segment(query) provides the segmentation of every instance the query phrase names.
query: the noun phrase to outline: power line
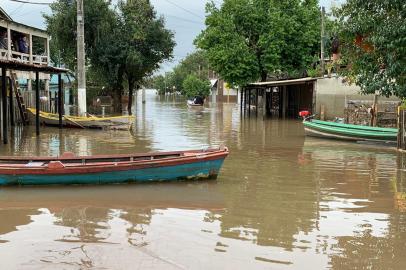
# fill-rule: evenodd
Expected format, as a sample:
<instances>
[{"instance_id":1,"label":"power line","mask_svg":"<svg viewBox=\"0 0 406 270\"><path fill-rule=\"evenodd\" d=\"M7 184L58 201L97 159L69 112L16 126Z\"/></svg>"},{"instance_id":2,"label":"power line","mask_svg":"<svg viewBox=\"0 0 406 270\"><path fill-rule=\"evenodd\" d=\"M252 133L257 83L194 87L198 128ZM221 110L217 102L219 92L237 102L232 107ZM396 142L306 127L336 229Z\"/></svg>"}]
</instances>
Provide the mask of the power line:
<instances>
[{"instance_id":1,"label":"power line","mask_svg":"<svg viewBox=\"0 0 406 270\"><path fill-rule=\"evenodd\" d=\"M182 18L180 17L169 14L162 14L166 17L170 17L180 20L188 22L197 24L201 25L204 23L202 22L196 21Z\"/></svg>"},{"instance_id":2,"label":"power line","mask_svg":"<svg viewBox=\"0 0 406 270\"><path fill-rule=\"evenodd\" d=\"M179 8L180 9L184 10L184 11L197 17L201 19L205 19L203 17L198 14L193 12L189 10L184 8L181 6L169 0L164 0L167 2Z\"/></svg>"},{"instance_id":3,"label":"power line","mask_svg":"<svg viewBox=\"0 0 406 270\"><path fill-rule=\"evenodd\" d=\"M26 4L42 5L49 5L53 3L48 2L34 2L23 0L9 0L9 1L21 3Z\"/></svg>"}]
</instances>

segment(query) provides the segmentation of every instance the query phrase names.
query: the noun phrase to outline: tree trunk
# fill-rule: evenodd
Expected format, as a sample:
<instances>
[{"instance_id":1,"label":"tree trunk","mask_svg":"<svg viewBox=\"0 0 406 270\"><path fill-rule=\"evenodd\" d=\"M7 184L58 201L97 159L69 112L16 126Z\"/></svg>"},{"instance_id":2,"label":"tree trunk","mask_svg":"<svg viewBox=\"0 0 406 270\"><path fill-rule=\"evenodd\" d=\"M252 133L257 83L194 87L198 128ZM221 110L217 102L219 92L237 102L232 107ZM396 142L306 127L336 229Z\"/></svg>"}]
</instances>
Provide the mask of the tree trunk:
<instances>
[{"instance_id":1,"label":"tree trunk","mask_svg":"<svg viewBox=\"0 0 406 270\"><path fill-rule=\"evenodd\" d=\"M116 81L111 85L113 85L112 89L113 105L114 112L117 113L122 114L122 102L123 84L122 85L123 72L124 72L122 68L119 68L117 72L117 81Z\"/></svg>"},{"instance_id":2,"label":"tree trunk","mask_svg":"<svg viewBox=\"0 0 406 270\"><path fill-rule=\"evenodd\" d=\"M130 115L132 115L132 107L133 95L134 85L134 81L130 78L128 79L129 95L128 100L128 104L127 108L129 116Z\"/></svg>"},{"instance_id":3,"label":"tree trunk","mask_svg":"<svg viewBox=\"0 0 406 270\"><path fill-rule=\"evenodd\" d=\"M112 93L113 99L113 108L115 113L122 113L122 88L117 86L116 86Z\"/></svg>"},{"instance_id":4,"label":"tree trunk","mask_svg":"<svg viewBox=\"0 0 406 270\"><path fill-rule=\"evenodd\" d=\"M266 82L267 80L267 72L263 70L261 72L261 82Z\"/></svg>"}]
</instances>

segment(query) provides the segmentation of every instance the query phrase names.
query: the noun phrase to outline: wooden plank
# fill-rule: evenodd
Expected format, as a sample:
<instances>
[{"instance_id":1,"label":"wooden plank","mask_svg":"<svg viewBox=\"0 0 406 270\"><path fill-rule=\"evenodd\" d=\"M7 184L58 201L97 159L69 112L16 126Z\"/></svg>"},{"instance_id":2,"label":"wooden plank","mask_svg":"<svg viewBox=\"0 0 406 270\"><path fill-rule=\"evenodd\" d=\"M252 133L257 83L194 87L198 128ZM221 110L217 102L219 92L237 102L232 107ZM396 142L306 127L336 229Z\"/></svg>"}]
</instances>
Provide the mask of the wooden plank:
<instances>
[{"instance_id":1,"label":"wooden plank","mask_svg":"<svg viewBox=\"0 0 406 270\"><path fill-rule=\"evenodd\" d=\"M2 129L3 143L6 144L8 143L8 126L7 122L8 118L7 113L7 79L6 81L7 69L4 67L2 67L2 118L3 122Z\"/></svg>"},{"instance_id":2,"label":"wooden plank","mask_svg":"<svg viewBox=\"0 0 406 270\"><path fill-rule=\"evenodd\" d=\"M62 129L62 96L62 79L61 74L58 74L58 108L59 124L59 128Z\"/></svg>"},{"instance_id":3,"label":"wooden plank","mask_svg":"<svg viewBox=\"0 0 406 270\"><path fill-rule=\"evenodd\" d=\"M39 92L39 73L37 70L36 75L36 82L35 95L36 113L35 120L36 118L36 135L39 136L40 134L39 126L40 124L40 110L39 105L40 107Z\"/></svg>"}]
</instances>

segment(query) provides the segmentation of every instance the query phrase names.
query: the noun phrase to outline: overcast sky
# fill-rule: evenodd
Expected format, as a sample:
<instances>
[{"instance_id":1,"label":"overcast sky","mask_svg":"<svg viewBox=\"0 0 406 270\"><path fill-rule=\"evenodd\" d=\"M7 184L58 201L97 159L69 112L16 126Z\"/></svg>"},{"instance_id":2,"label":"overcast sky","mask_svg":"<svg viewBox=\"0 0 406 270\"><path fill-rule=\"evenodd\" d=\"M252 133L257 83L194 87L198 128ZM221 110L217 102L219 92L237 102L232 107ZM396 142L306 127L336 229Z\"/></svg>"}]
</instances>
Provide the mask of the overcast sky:
<instances>
[{"instance_id":1,"label":"overcast sky","mask_svg":"<svg viewBox=\"0 0 406 270\"><path fill-rule=\"evenodd\" d=\"M166 63L162 66L164 71L170 70L175 64L189 53L195 50L193 43L194 39L204 28L205 4L209 1L205 0L151 0L151 2L159 14L165 16L167 28L175 32L175 37L177 45L174 51L174 60L170 63ZM0 5L15 21L40 28L45 28L43 19L41 13L50 13L50 8L46 5L36 5L13 2L12 0L0 0ZM320 3L325 6L329 7L336 2L341 2L344 0L321 0ZM51 3L55 0L26 0L26 1L46 3ZM223 0L215 0L215 2L220 4Z\"/></svg>"}]
</instances>

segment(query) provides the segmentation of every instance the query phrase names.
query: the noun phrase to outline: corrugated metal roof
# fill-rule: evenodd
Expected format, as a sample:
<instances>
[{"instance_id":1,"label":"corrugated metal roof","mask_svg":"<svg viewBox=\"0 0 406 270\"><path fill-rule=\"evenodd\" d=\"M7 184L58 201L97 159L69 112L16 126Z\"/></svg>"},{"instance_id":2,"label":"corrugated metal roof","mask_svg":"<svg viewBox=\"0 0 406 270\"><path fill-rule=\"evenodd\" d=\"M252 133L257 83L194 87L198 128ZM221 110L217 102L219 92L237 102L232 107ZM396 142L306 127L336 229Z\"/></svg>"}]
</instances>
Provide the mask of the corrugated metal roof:
<instances>
[{"instance_id":1,"label":"corrugated metal roof","mask_svg":"<svg viewBox=\"0 0 406 270\"><path fill-rule=\"evenodd\" d=\"M263 87L272 86L291 85L298 84L302 84L308 82L312 82L317 80L316 78L308 77L304 78L294 79L287 80L283 80L273 81L262 82L252 83L248 85L248 87L263 86Z\"/></svg>"}]
</instances>

